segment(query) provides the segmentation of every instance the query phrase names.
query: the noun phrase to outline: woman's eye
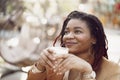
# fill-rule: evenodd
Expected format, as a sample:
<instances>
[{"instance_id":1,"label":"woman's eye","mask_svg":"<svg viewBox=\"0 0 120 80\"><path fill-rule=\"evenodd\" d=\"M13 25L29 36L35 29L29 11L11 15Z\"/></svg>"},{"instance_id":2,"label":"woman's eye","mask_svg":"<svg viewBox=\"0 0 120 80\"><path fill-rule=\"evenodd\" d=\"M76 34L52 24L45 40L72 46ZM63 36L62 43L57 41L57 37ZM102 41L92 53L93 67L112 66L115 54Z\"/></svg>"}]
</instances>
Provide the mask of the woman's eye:
<instances>
[{"instance_id":1,"label":"woman's eye","mask_svg":"<svg viewBox=\"0 0 120 80\"><path fill-rule=\"evenodd\" d=\"M79 34L83 32L79 30L77 30L73 32L76 34Z\"/></svg>"},{"instance_id":2,"label":"woman's eye","mask_svg":"<svg viewBox=\"0 0 120 80\"><path fill-rule=\"evenodd\" d=\"M69 31L65 31L64 33L65 35L69 33Z\"/></svg>"}]
</instances>

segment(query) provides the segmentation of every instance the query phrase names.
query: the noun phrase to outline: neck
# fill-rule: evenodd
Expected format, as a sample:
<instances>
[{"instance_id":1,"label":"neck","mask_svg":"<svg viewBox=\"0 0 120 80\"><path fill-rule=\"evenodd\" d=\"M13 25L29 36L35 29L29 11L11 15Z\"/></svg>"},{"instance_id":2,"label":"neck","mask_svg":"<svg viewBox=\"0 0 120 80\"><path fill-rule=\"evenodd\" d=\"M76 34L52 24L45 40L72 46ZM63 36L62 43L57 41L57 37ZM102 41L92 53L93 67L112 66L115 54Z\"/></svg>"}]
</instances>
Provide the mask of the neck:
<instances>
[{"instance_id":1,"label":"neck","mask_svg":"<svg viewBox=\"0 0 120 80\"><path fill-rule=\"evenodd\" d=\"M81 54L77 54L75 55L87 61L88 63L93 64L94 60L94 55L90 53L79 53Z\"/></svg>"}]
</instances>

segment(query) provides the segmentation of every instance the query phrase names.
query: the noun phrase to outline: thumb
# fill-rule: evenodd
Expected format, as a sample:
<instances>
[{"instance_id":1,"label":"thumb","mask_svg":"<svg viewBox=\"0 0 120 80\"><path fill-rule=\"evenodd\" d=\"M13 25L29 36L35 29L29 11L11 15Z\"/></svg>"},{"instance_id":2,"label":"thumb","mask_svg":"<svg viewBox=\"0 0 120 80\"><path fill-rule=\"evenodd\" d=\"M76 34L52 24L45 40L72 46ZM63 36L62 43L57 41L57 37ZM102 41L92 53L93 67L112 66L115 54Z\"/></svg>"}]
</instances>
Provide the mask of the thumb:
<instances>
[{"instance_id":1,"label":"thumb","mask_svg":"<svg viewBox=\"0 0 120 80\"><path fill-rule=\"evenodd\" d=\"M65 59L71 54L56 54L54 55L55 59Z\"/></svg>"}]
</instances>

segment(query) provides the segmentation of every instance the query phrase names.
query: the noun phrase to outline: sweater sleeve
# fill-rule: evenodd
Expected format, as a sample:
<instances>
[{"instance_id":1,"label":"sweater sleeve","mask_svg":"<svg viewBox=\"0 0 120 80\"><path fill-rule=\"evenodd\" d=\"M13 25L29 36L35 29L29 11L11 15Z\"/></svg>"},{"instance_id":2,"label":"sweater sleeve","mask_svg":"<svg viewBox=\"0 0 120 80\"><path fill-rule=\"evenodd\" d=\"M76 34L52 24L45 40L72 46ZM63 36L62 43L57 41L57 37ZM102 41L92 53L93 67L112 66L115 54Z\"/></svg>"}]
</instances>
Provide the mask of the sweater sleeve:
<instances>
[{"instance_id":1,"label":"sweater sleeve","mask_svg":"<svg viewBox=\"0 0 120 80\"><path fill-rule=\"evenodd\" d=\"M120 80L120 73L116 73L116 74L110 76L105 79L106 80Z\"/></svg>"},{"instance_id":2,"label":"sweater sleeve","mask_svg":"<svg viewBox=\"0 0 120 80\"><path fill-rule=\"evenodd\" d=\"M29 70L27 78L27 80L46 80L46 71L42 73L33 73L31 70L33 69Z\"/></svg>"}]
</instances>

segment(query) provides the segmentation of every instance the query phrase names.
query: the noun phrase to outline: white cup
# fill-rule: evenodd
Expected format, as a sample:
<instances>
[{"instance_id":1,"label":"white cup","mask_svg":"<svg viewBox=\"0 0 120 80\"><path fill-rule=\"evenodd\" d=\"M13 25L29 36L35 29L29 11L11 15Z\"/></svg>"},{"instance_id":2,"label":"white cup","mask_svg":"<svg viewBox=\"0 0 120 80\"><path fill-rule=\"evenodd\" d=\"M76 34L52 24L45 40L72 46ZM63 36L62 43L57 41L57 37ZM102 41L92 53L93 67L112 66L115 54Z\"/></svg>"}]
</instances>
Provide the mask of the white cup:
<instances>
[{"instance_id":1,"label":"white cup","mask_svg":"<svg viewBox=\"0 0 120 80\"><path fill-rule=\"evenodd\" d=\"M60 56L64 54L68 54L68 48L62 47L50 47L49 49L53 50L55 54L53 55L56 56ZM55 66L54 67L58 65L58 64L64 59L60 58L56 60L55 61Z\"/></svg>"},{"instance_id":2,"label":"white cup","mask_svg":"<svg viewBox=\"0 0 120 80\"><path fill-rule=\"evenodd\" d=\"M68 54L68 48L62 47L50 47L50 49L54 51L55 55Z\"/></svg>"}]
</instances>

